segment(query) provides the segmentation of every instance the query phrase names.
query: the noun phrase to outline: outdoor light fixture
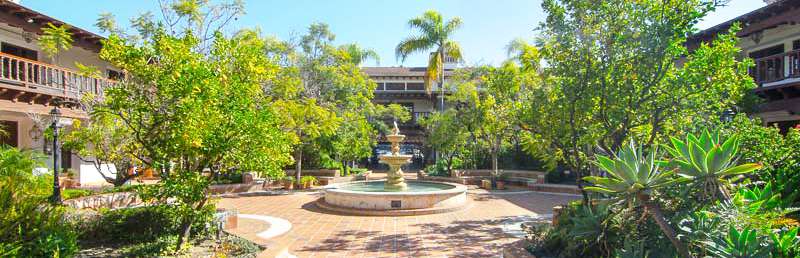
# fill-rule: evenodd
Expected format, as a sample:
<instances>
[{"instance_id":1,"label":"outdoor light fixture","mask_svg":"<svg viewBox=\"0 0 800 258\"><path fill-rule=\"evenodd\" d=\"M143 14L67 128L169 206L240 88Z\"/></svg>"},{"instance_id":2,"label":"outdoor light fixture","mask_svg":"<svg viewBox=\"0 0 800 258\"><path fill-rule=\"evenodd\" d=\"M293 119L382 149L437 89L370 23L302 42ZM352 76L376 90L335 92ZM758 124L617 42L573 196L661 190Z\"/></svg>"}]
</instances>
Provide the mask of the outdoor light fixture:
<instances>
[{"instance_id":1,"label":"outdoor light fixture","mask_svg":"<svg viewBox=\"0 0 800 258\"><path fill-rule=\"evenodd\" d=\"M51 202L58 204L62 203L61 196L59 177L61 157L61 152L58 140L59 134L59 129L64 126L72 124L72 120L68 118L62 118L61 116L62 114L57 103L54 108L50 112L51 117L52 121L51 123L52 135L52 146L51 150L53 155L53 171L54 183L53 194L51 197Z\"/></svg>"}]
</instances>

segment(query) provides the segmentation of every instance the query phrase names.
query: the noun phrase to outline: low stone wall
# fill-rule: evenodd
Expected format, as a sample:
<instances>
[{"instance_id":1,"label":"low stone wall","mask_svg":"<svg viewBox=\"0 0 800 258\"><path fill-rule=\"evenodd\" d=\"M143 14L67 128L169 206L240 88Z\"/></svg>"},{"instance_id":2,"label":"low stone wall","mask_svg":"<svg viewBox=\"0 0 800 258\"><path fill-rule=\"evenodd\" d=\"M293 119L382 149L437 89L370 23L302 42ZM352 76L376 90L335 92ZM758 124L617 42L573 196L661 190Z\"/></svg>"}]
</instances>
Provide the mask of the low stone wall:
<instances>
[{"instance_id":1,"label":"low stone wall","mask_svg":"<svg viewBox=\"0 0 800 258\"><path fill-rule=\"evenodd\" d=\"M301 176L306 176L306 175L318 177L339 177L340 175L340 171L338 170L324 169L319 169L315 170L302 170L301 172ZM294 176L295 174L295 170L285 170L286 177L287 176Z\"/></svg>"},{"instance_id":2,"label":"low stone wall","mask_svg":"<svg viewBox=\"0 0 800 258\"><path fill-rule=\"evenodd\" d=\"M141 205L143 203L136 193L132 192L120 192L116 193L100 194L62 201L64 205L77 209L86 209L97 210L103 208L113 209L124 208ZM231 184L213 185L209 186L209 193L213 195L248 192L258 191L262 189L262 184L258 183L252 183L246 184Z\"/></svg>"},{"instance_id":3,"label":"low stone wall","mask_svg":"<svg viewBox=\"0 0 800 258\"><path fill-rule=\"evenodd\" d=\"M545 174L545 172L530 170L508 170L500 169L498 174L509 174L510 177L515 177L530 178L535 179ZM457 174L463 177L492 177L492 169L465 169L463 170L456 170Z\"/></svg>"},{"instance_id":4,"label":"low stone wall","mask_svg":"<svg viewBox=\"0 0 800 258\"><path fill-rule=\"evenodd\" d=\"M132 192L119 192L117 193L112 193L96 195L67 200L62 203L65 205L77 209L86 209L97 210L103 208L114 209L121 208L125 208L142 204L142 202L138 195Z\"/></svg>"},{"instance_id":5,"label":"low stone wall","mask_svg":"<svg viewBox=\"0 0 800 258\"><path fill-rule=\"evenodd\" d=\"M580 190L577 186L573 185L551 184L528 184L528 188L534 191L546 192L555 193L574 194L578 195L581 194Z\"/></svg>"},{"instance_id":6,"label":"low stone wall","mask_svg":"<svg viewBox=\"0 0 800 258\"><path fill-rule=\"evenodd\" d=\"M552 184L544 183L544 176L542 173L535 178L521 177L510 177L509 180L505 181L507 185L523 186L532 191L555 193L574 194L580 194L580 190L574 185ZM481 181L490 179L490 177L478 176L447 177L433 176L428 176L423 172L418 173L418 178L422 180L444 182L456 183L468 185L481 185Z\"/></svg>"},{"instance_id":7,"label":"low stone wall","mask_svg":"<svg viewBox=\"0 0 800 258\"><path fill-rule=\"evenodd\" d=\"M240 184L225 184L213 185L209 186L209 193L213 195L221 194L246 192L257 191L262 189L262 184L258 183L250 183L246 184L242 183Z\"/></svg>"}]
</instances>

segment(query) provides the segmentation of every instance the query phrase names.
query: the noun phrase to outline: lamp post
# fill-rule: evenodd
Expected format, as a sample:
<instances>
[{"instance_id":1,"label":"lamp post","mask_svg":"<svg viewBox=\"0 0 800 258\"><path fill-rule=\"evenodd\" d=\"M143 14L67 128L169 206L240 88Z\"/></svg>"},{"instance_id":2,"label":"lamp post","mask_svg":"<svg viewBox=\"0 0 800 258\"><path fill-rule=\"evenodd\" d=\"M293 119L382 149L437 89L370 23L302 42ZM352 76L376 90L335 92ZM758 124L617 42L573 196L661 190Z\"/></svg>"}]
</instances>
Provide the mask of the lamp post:
<instances>
[{"instance_id":1,"label":"lamp post","mask_svg":"<svg viewBox=\"0 0 800 258\"><path fill-rule=\"evenodd\" d=\"M54 183L53 194L51 197L51 201L56 204L62 204L59 178L60 162L60 147L58 143L59 130L60 126L59 123L61 112L57 105L51 110L50 114L52 118L51 128L53 132L52 146L53 160L53 165L54 173L53 171Z\"/></svg>"}]
</instances>

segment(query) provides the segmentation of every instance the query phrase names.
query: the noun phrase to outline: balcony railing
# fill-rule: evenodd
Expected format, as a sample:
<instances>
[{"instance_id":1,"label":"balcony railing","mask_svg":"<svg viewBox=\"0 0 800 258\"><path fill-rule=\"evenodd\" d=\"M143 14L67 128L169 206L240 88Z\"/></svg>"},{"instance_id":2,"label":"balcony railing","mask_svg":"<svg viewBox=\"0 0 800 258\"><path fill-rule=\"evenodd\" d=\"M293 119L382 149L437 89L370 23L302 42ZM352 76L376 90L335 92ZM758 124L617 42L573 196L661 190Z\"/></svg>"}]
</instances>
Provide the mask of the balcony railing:
<instances>
[{"instance_id":1,"label":"balcony railing","mask_svg":"<svg viewBox=\"0 0 800 258\"><path fill-rule=\"evenodd\" d=\"M57 66L2 53L0 53L0 79L4 82L28 88L35 89L42 93L57 95L69 98L80 98L83 93L93 93L98 96L102 96L105 88L114 84L115 81L82 75L75 71Z\"/></svg>"},{"instance_id":2,"label":"balcony railing","mask_svg":"<svg viewBox=\"0 0 800 258\"><path fill-rule=\"evenodd\" d=\"M765 83L776 82L787 78L791 78L800 76L800 50L796 50L788 52L765 57L761 58L755 59L756 67L752 70L751 74L759 85L763 85Z\"/></svg>"}]
</instances>

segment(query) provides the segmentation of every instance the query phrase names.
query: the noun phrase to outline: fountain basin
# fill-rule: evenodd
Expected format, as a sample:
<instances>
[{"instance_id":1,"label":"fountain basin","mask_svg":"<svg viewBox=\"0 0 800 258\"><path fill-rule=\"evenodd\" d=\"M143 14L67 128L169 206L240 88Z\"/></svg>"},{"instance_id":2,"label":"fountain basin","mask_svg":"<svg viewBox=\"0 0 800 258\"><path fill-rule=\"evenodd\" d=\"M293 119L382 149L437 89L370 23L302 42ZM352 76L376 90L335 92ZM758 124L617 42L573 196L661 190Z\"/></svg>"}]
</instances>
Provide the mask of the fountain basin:
<instances>
[{"instance_id":1,"label":"fountain basin","mask_svg":"<svg viewBox=\"0 0 800 258\"><path fill-rule=\"evenodd\" d=\"M321 208L342 213L364 215L391 215L395 216L408 215L420 215L453 211L463 208L467 203L466 186L459 184L411 180L405 181L408 188L402 191L384 190L384 180L367 182L363 181L335 184L326 189L324 197L319 200L317 204Z\"/></svg>"}]
</instances>

